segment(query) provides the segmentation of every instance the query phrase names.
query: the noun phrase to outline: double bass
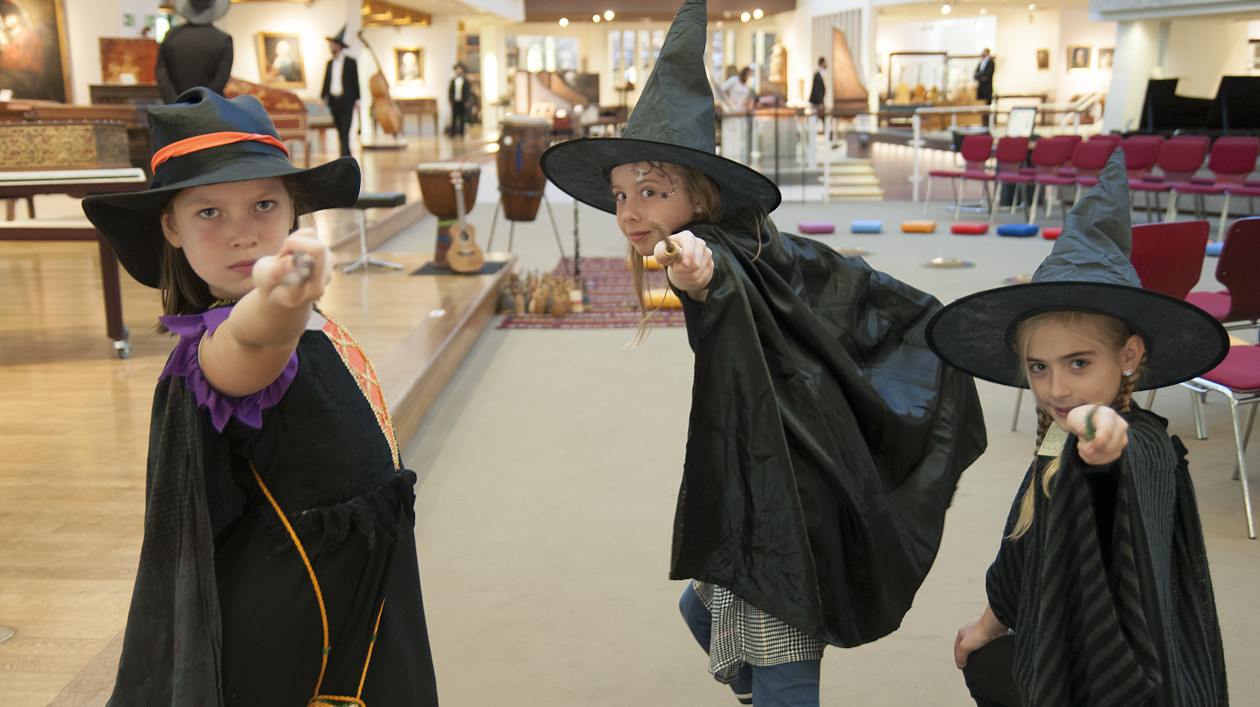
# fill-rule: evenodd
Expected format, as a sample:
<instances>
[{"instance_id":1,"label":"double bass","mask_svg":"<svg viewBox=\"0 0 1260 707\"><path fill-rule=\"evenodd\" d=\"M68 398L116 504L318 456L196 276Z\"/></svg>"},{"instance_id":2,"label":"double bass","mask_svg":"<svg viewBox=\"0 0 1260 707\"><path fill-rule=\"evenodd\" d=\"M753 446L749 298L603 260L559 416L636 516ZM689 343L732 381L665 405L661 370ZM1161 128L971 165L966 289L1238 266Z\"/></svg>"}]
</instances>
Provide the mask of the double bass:
<instances>
[{"instance_id":1,"label":"double bass","mask_svg":"<svg viewBox=\"0 0 1260 707\"><path fill-rule=\"evenodd\" d=\"M371 55L377 67L377 72L368 80L373 99L372 110L375 117L387 135L396 135L402 130L403 122L401 110L391 97L388 82L382 70L379 60L363 35L363 30L358 30L357 36Z\"/></svg>"}]
</instances>

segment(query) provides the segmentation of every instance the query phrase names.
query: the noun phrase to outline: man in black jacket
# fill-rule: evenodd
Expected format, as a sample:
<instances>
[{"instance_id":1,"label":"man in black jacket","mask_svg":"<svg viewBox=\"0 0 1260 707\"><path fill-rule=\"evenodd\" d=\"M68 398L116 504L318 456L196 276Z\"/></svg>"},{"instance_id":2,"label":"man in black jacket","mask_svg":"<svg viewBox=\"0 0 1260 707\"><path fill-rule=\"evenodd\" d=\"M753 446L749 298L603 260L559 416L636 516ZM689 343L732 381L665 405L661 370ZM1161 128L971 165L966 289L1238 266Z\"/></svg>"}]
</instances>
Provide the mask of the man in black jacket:
<instances>
[{"instance_id":1,"label":"man in black jacket","mask_svg":"<svg viewBox=\"0 0 1260 707\"><path fill-rule=\"evenodd\" d=\"M448 133L453 136L463 136L466 124L469 120L469 105L472 96L471 85L465 75L466 69L462 63L456 63L454 67L455 75L451 80L448 87L448 99L451 103L452 115L452 122Z\"/></svg>"},{"instance_id":2,"label":"man in black jacket","mask_svg":"<svg viewBox=\"0 0 1260 707\"><path fill-rule=\"evenodd\" d=\"M974 73L974 77L977 82L976 97L988 104L992 104L993 90L993 77L995 70L995 65L988 48L983 48L980 61Z\"/></svg>"},{"instance_id":3,"label":"man in black jacket","mask_svg":"<svg viewBox=\"0 0 1260 707\"><path fill-rule=\"evenodd\" d=\"M172 103L186 90L200 85L222 95L230 75L234 56L233 41L230 35L213 26L213 21L224 15L230 7L230 0L180 0L175 3L176 11L188 21L168 31L159 48L155 71L155 75L164 103Z\"/></svg>"},{"instance_id":4,"label":"man in black jacket","mask_svg":"<svg viewBox=\"0 0 1260 707\"><path fill-rule=\"evenodd\" d=\"M327 63L320 96L321 103L328 105L338 136L341 156L351 156L350 147L350 131L360 97L360 90L357 63L354 58L345 55L344 50L349 46L344 40L346 28L343 26L336 36L326 37L332 57Z\"/></svg>"},{"instance_id":5,"label":"man in black jacket","mask_svg":"<svg viewBox=\"0 0 1260 707\"><path fill-rule=\"evenodd\" d=\"M825 93L826 89L823 74L827 67L825 57L820 56L818 60L818 65L814 75L811 90L809 97L809 102L813 107L815 113L821 120L819 130L820 134L825 132Z\"/></svg>"}]
</instances>

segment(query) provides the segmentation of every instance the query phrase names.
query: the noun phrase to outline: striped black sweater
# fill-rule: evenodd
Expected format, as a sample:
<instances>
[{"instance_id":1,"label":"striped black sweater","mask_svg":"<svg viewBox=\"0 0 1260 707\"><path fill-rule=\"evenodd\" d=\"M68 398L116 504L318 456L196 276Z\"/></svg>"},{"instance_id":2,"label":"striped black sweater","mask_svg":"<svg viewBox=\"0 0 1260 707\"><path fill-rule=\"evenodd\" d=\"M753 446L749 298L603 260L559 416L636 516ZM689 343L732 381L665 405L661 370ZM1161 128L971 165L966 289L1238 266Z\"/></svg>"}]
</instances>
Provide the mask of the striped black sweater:
<instances>
[{"instance_id":1,"label":"striped black sweater","mask_svg":"<svg viewBox=\"0 0 1260 707\"><path fill-rule=\"evenodd\" d=\"M1004 540L987 578L988 599L997 618L1016 632L1015 678L1025 705L1132 705L1175 706L1228 704L1223 650L1200 521L1183 445L1177 437L1168 438L1165 419L1139 409L1125 416L1130 424L1128 446L1119 462L1110 563L1105 567L1084 467L1070 438L1048 498L1037 492L1033 526L1021 539ZM1018 500L1030 482L1041 488L1041 474L1048 458L1040 458L1026 476L1007 524L1008 535L1018 514Z\"/></svg>"}]
</instances>

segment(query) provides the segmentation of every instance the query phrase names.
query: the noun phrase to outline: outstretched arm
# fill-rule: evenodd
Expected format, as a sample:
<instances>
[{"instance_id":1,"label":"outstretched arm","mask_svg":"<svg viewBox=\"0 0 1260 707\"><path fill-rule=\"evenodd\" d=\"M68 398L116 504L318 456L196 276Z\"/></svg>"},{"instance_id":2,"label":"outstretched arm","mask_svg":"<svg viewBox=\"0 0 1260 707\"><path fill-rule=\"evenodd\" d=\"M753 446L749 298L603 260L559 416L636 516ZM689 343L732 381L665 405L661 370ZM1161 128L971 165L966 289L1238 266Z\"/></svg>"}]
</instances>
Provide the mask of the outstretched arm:
<instances>
[{"instance_id":1,"label":"outstretched arm","mask_svg":"<svg viewBox=\"0 0 1260 707\"><path fill-rule=\"evenodd\" d=\"M262 390L278 376L293 355L299 339L314 315L312 305L322 294L331 276L331 255L326 245L309 231L299 231L287 237L276 255L260 258L253 267L254 289L241 298L226 321L214 332L203 338L199 350L199 362L208 382L221 392L233 396L243 396ZM298 269L295 257L299 252L311 256L310 276L285 278Z\"/></svg>"}]
</instances>

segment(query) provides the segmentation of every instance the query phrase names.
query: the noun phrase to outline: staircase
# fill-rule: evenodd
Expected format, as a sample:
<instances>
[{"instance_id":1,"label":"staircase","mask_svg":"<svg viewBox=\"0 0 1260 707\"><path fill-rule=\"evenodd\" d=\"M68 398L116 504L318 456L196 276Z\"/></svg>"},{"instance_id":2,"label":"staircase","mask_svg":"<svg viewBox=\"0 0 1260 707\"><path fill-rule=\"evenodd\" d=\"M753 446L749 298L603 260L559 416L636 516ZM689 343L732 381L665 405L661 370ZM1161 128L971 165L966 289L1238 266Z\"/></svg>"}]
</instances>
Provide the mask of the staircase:
<instances>
[{"instance_id":1,"label":"staircase","mask_svg":"<svg viewBox=\"0 0 1260 707\"><path fill-rule=\"evenodd\" d=\"M861 200L881 200L885 196L869 159L836 158L824 161L823 182L826 189L826 199Z\"/></svg>"}]
</instances>

